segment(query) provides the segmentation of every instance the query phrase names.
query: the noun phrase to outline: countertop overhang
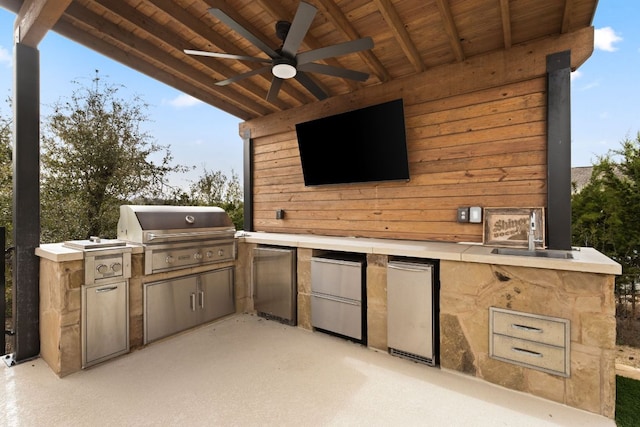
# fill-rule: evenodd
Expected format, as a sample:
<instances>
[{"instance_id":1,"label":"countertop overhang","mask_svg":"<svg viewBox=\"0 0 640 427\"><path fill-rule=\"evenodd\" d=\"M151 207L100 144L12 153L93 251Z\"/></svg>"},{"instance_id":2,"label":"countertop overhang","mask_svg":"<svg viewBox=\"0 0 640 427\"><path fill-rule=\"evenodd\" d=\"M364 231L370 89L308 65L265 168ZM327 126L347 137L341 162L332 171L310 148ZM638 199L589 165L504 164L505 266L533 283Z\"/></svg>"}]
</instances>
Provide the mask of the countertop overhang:
<instances>
[{"instance_id":1,"label":"countertop overhang","mask_svg":"<svg viewBox=\"0 0 640 427\"><path fill-rule=\"evenodd\" d=\"M384 255L437 259L443 260L514 266L604 274L620 275L622 271L621 265L595 249L587 247L575 248L571 252L573 259L563 259L496 254L492 253L495 247L474 243L459 243L427 241L392 240L384 239L349 237L338 237L302 234L285 234L261 232L242 232L237 233L238 239L248 243L361 253L372 253Z\"/></svg>"},{"instance_id":2,"label":"countertop overhang","mask_svg":"<svg viewBox=\"0 0 640 427\"><path fill-rule=\"evenodd\" d=\"M56 262L65 262L79 260L84 260L85 251L78 249L66 247L63 243L48 243L46 244L42 244L35 249L36 256ZM144 248L140 245L135 245L127 243L126 248L130 248L131 253L142 253ZM95 250L102 250L100 249L92 249ZM88 250L89 253L92 250Z\"/></svg>"},{"instance_id":3,"label":"countertop overhang","mask_svg":"<svg viewBox=\"0 0 640 427\"><path fill-rule=\"evenodd\" d=\"M595 249L587 247L575 248L571 252L573 259L563 259L494 254L495 247L472 243L459 243L428 241L419 241L348 237L339 237L303 234L287 234L260 232L248 232L240 231L236 235L239 241L258 244L359 253L372 253L384 255L434 259L547 269L618 275L622 273L622 266ZM62 243L41 244L35 251L37 256L56 262L83 260L84 251L65 247ZM144 249L138 245L127 245L132 247L132 253L141 253Z\"/></svg>"}]
</instances>

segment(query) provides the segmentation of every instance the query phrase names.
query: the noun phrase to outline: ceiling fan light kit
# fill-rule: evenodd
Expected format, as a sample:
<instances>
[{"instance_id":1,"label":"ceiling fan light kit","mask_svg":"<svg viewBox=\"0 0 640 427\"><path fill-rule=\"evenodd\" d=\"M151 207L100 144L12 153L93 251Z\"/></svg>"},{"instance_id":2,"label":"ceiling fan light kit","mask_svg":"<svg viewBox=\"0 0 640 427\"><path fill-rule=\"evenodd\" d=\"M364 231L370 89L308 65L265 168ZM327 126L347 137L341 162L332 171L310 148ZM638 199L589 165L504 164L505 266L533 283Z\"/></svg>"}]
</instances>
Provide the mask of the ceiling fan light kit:
<instances>
[{"instance_id":1,"label":"ceiling fan light kit","mask_svg":"<svg viewBox=\"0 0 640 427\"><path fill-rule=\"evenodd\" d=\"M276 63L272 68L272 74L276 77L282 79L289 79L295 77L297 73L296 66L286 62Z\"/></svg>"},{"instance_id":2,"label":"ceiling fan light kit","mask_svg":"<svg viewBox=\"0 0 640 427\"><path fill-rule=\"evenodd\" d=\"M225 53L207 52L184 49L186 54L265 63L269 65L216 82L216 85L223 86L254 75L270 71L274 77L267 95L267 100L271 102L275 101L283 80L294 78L319 100L328 98L328 94L306 73L315 73L360 81L365 81L370 74L312 62L374 48L372 38L366 37L297 54L298 50L317 12L315 7L305 2L301 2L291 23L284 21L277 21L275 25L276 35L283 42L280 48L274 50L259 38L243 27L220 9L212 8L208 11L223 23L242 36L266 54L270 58L263 58Z\"/></svg>"}]
</instances>

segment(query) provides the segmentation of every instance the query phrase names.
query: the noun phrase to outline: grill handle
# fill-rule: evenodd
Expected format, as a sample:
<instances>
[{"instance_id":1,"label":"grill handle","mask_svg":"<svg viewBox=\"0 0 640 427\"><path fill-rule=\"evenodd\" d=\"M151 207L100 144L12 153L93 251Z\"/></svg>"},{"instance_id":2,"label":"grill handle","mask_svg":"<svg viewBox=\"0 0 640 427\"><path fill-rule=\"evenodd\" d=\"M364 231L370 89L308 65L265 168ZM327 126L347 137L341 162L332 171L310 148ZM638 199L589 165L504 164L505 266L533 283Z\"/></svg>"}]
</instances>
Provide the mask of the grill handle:
<instances>
[{"instance_id":1,"label":"grill handle","mask_svg":"<svg viewBox=\"0 0 640 427\"><path fill-rule=\"evenodd\" d=\"M162 234L150 233L148 235L147 240L150 241L161 239L188 238L207 237L222 234L228 234L230 230L223 230L219 231L212 231L196 232L174 233L160 233Z\"/></svg>"}]
</instances>

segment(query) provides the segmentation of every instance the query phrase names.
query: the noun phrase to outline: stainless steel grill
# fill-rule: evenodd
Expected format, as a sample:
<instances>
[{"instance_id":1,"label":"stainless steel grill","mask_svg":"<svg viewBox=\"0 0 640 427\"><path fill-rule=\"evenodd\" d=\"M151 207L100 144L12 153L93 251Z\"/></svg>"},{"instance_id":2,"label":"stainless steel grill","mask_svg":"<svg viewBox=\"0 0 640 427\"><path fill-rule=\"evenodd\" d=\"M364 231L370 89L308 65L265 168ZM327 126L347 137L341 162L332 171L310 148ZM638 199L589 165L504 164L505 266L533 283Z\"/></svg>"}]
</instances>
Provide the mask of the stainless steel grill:
<instances>
[{"instance_id":1,"label":"stainless steel grill","mask_svg":"<svg viewBox=\"0 0 640 427\"><path fill-rule=\"evenodd\" d=\"M216 207L188 206L130 205L122 205L120 209L117 235L118 239L144 246L145 275L208 264L234 260L236 256L235 228L227 213L223 209Z\"/></svg>"}]
</instances>

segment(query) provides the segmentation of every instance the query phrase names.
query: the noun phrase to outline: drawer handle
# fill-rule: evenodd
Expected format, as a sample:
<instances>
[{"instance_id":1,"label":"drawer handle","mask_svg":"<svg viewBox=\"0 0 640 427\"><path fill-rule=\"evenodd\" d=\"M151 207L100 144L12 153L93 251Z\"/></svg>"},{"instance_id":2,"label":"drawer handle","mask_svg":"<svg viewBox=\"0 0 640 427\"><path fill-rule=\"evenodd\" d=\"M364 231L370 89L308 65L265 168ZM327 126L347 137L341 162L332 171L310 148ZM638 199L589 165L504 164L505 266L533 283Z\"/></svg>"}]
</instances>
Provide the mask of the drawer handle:
<instances>
[{"instance_id":1,"label":"drawer handle","mask_svg":"<svg viewBox=\"0 0 640 427\"><path fill-rule=\"evenodd\" d=\"M538 352L533 351L519 348L515 347L512 347L511 350L517 353L524 354L529 356L538 357L543 357L543 354Z\"/></svg>"},{"instance_id":2,"label":"drawer handle","mask_svg":"<svg viewBox=\"0 0 640 427\"><path fill-rule=\"evenodd\" d=\"M113 286L109 287L101 288L95 290L96 293L100 293L109 292L117 289L117 286Z\"/></svg>"},{"instance_id":3,"label":"drawer handle","mask_svg":"<svg viewBox=\"0 0 640 427\"><path fill-rule=\"evenodd\" d=\"M511 324L511 327L514 329L530 332L542 333L544 329L533 327L517 324Z\"/></svg>"}]
</instances>

